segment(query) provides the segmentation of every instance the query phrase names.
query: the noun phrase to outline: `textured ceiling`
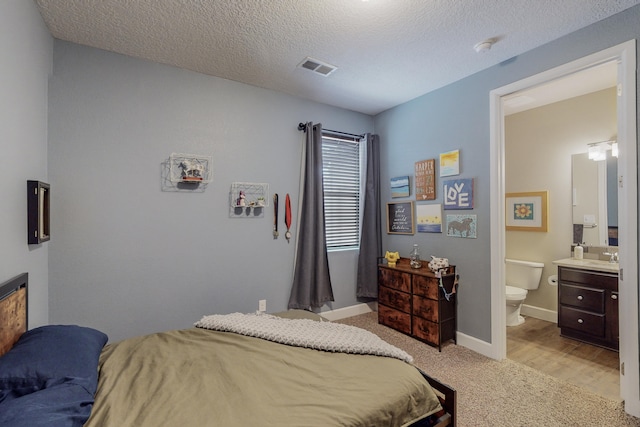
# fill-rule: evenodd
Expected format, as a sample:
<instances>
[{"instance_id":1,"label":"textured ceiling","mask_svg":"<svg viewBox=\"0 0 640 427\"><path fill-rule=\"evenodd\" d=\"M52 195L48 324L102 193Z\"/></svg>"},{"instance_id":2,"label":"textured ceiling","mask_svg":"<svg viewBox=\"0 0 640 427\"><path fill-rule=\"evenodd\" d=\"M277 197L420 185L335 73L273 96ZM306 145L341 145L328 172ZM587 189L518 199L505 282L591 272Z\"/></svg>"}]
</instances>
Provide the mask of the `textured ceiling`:
<instances>
[{"instance_id":1,"label":"textured ceiling","mask_svg":"<svg viewBox=\"0 0 640 427\"><path fill-rule=\"evenodd\" d=\"M515 56L640 3L638 0L252 0L35 0L52 35L56 38L274 90L368 114L376 114ZM326 77L298 66L308 56L337 67L336 71ZM487 39L497 40L492 49L484 53L476 53L473 45Z\"/></svg>"}]
</instances>

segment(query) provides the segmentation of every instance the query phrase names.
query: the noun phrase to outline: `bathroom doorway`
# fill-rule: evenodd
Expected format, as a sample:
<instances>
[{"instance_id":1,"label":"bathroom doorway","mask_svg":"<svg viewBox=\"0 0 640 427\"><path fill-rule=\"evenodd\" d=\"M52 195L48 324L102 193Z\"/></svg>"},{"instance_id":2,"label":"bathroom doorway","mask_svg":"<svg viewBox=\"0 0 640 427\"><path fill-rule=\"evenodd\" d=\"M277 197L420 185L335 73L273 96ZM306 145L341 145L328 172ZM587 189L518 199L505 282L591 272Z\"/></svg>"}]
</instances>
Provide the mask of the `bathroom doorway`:
<instances>
[{"instance_id":1,"label":"bathroom doorway","mask_svg":"<svg viewBox=\"0 0 640 427\"><path fill-rule=\"evenodd\" d=\"M507 358L600 395L620 401L619 357L616 351L605 349L560 336L560 330L557 325L558 300L557 267L553 261L570 257L570 244L574 242L572 218L582 211L597 215L596 228L586 230L579 242L586 242L588 256L596 256L595 246L600 246L598 229L607 229L605 215L599 215L599 201L605 207L604 197L593 190L593 183L598 184L599 169L606 166L607 162L597 162L586 158L590 142L603 141L615 138L617 131L617 63L609 62L504 98L505 156L505 187L507 193L546 190L549 198L548 232L505 231L505 253L507 258L543 264L542 276L528 292L522 304L511 301L507 308ZM508 326L514 323L514 310L519 310L526 323L516 326ZM514 264L506 263L507 285L515 286L510 280L509 270ZM578 186L574 175L584 182L586 188ZM575 200L571 199L572 188L577 188ZM610 224L617 225L617 219L612 216ZM608 150L613 163L618 163Z\"/></svg>"},{"instance_id":2,"label":"bathroom doorway","mask_svg":"<svg viewBox=\"0 0 640 427\"><path fill-rule=\"evenodd\" d=\"M505 226L504 197L505 193L505 156L504 99L518 93L615 60L618 70L618 121L617 137L621 150L621 156L618 161L623 184L619 189L620 235L637 236L637 177L636 148L635 41L631 41L495 90L491 92L491 164L492 248L492 350L496 359L506 358L505 288L504 290ZM640 391L638 385L638 337L637 238L619 242L621 257L620 266L625 275L620 280L620 395L625 401L625 411L636 416L640 416Z\"/></svg>"}]
</instances>

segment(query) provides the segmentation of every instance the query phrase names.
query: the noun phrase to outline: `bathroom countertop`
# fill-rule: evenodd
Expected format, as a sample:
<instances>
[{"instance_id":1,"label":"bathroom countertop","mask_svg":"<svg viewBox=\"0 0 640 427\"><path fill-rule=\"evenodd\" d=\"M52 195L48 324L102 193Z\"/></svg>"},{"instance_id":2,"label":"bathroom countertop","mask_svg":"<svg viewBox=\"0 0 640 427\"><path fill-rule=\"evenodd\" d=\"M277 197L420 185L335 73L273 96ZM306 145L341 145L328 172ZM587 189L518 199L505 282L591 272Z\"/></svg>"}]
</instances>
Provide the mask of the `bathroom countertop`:
<instances>
[{"instance_id":1,"label":"bathroom countertop","mask_svg":"<svg viewBox=\"0 0 640 427\"><path fill-rule=\"evenodd\" d=\"M564 258L566 259L557 260L553 261L553 264L563 266L576 268L588 270L593 270L607 272L612 272L619 273L619 263L611 263L608 261L589 259L584 259Z\"/></svg>"}]
</instances>

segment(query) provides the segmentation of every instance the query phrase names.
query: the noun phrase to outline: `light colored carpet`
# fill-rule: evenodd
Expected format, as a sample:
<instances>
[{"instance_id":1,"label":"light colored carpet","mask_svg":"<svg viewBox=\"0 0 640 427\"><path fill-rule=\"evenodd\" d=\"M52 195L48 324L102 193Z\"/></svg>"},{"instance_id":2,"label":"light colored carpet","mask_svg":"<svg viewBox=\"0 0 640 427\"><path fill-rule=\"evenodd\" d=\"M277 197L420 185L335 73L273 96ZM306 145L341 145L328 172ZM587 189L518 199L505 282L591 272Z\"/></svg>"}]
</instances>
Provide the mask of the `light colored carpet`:
<instances>
[{"instance_id":1,"label":"light colored carpet","mask_svg":"<svg viewBox=\"0 0 640 427\"><path fill-rule=\"evenodd\" d=\"M414 364L432 376L456 389L458 401L458 427L503 426L572 426L640 426L640 419L628 415L624 412L623 404L597 395L513 361L508 360L496 361L481 355L464 347L451 344L445 346L440 354L437 349L377 323L377 313L369 313L337 321L342 323L360 327L376 334L386 341L406 351L414 357Z\"/></svg>"}]
</instances>

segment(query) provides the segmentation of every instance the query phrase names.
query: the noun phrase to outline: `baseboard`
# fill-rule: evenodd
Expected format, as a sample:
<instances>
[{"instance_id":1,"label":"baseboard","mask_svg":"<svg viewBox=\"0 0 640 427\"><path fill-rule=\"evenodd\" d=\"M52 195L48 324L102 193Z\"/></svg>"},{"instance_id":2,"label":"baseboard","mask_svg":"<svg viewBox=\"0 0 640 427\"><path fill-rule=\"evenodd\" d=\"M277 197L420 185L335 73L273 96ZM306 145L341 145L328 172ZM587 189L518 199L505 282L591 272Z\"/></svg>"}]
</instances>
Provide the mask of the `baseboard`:
<instances>
[{"instance_id":1,"label":"baseboard","mask_svg":"<svg viewBox=\"0 0 640 427\"><path fill-rule=\"evenodd\" d=\"M377 311L377 300L369 303L364 303L355 305L332 310L324 311L317 313L330 321L334 321L358 315L372 312Z\"/></svg>"},{"instance_id":2,"label":"baseboard","mask_svg":"<svg viewBox=\"0 0 640 427\"><path fill-rule=\"evenodd\" d=\"M523 304L521 308L521 315L527 316L554 323L557 323L557 311L554 311L524 304Z\"/></svg>"},{"instance_id":3,"label":"baseboard","mask_svg":"<svg viewBox=\"0 0 640 427\"><path fill-rule=\"evenodd\" d=\"M498 359L494 354L494 350L491 344L457 331L456 338L457 345L459 345L468 348L476 352L485 356L494 359Z\"/></svg>"},{"instance_id":4,"label":"baseboard","mask_svg":"<svg viewBox=\"0 0 640 427\"><path fill-rule=\"evenodd\" d=\"M358 315L377 311L377 302L375 301L368 303L364 303L337 309L319 312L318 314L331 321L334 321ZM457 332L456 338L457 344L463 346L483 355L490 358L496 359L494 354L492 345L486 342L459 332Z\"/></svg>"}]
</instances>

